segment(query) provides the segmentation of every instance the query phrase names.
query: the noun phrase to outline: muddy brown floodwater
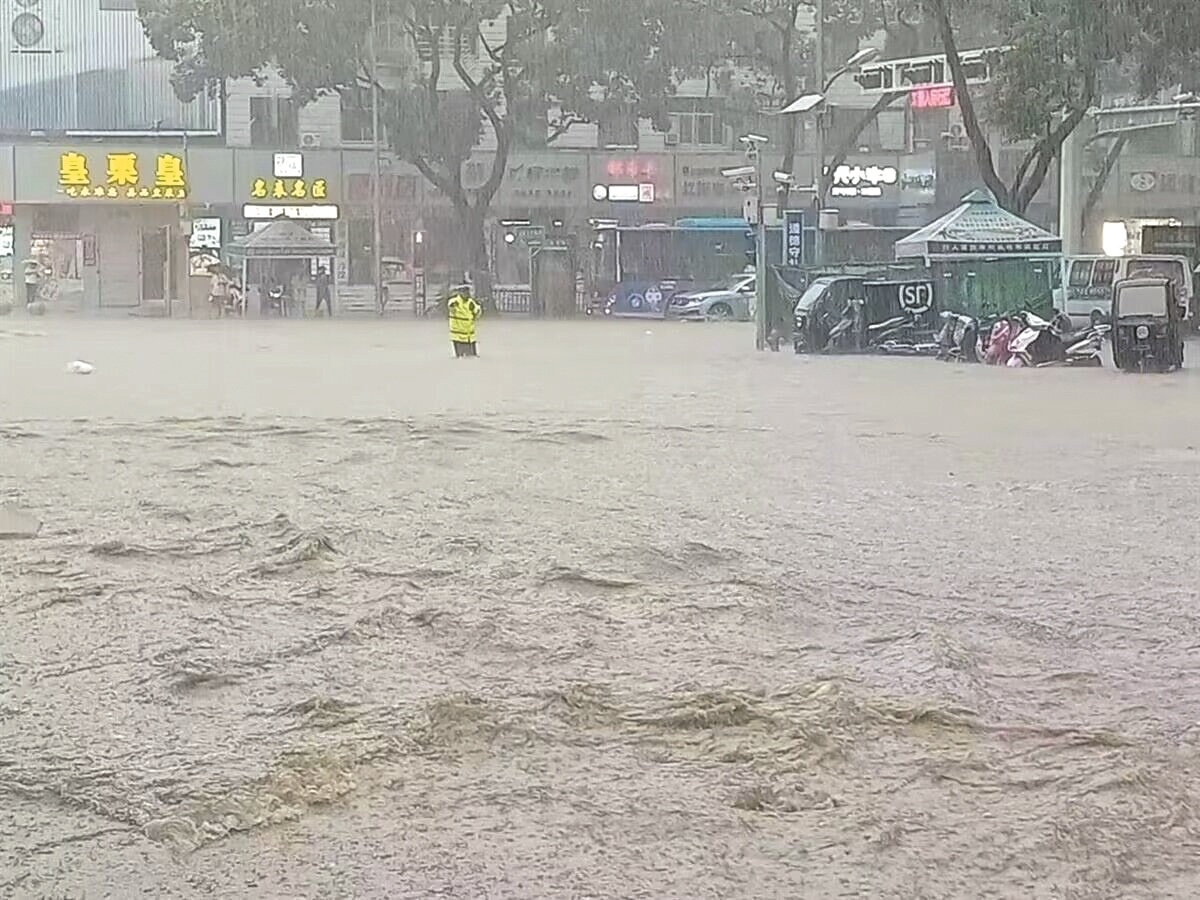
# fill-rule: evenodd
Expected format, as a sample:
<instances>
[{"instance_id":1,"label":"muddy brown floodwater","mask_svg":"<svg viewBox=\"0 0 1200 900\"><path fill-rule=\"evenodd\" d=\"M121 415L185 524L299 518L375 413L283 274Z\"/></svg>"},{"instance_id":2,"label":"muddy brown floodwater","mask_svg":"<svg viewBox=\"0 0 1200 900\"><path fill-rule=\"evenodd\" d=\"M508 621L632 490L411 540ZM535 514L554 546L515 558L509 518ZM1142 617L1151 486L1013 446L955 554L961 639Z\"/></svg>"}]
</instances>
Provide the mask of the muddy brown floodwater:
<instances>
[{"instance_id":1,"label":"muddy brown floodwater","mask_svg":"<svg viewBox=\"0 0 1200 900\"><path fill-rule=\"evenodd\" d=\"M627 323L484 323L479 361L453 361L443 327L413 322L94 322L10 319L0 323L0 497L45 521L37 539L0 542L0 896L27 898L977 898L1194 898L1200 891L1200 374L1142 378L1105 371L1006 371L921 361L754 355L746 327ZM66 373L74 358L96 365L89 378Z\"/></svg>"}]
</instances>

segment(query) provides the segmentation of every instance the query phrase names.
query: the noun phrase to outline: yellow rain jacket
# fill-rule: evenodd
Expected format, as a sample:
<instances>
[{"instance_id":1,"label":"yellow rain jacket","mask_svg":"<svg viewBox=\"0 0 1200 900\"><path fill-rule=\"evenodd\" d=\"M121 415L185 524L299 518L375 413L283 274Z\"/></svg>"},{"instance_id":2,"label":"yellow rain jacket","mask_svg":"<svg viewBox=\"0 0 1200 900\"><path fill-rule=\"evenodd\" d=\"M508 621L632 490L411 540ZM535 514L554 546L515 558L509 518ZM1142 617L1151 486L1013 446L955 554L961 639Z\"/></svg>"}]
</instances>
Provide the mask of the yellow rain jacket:
<instances>
[{"instance_id":1,"label":"yellow rain jacket","mask_svg":"<svg viewBox=\"0 0 1200 900\"><path fill-rule=\"evenodd\" d=\"M476 341L475 321L483 311L480 304L472 298L455 295L447 303L451 341L469 343Z\"/></svg>"}]
</instances>

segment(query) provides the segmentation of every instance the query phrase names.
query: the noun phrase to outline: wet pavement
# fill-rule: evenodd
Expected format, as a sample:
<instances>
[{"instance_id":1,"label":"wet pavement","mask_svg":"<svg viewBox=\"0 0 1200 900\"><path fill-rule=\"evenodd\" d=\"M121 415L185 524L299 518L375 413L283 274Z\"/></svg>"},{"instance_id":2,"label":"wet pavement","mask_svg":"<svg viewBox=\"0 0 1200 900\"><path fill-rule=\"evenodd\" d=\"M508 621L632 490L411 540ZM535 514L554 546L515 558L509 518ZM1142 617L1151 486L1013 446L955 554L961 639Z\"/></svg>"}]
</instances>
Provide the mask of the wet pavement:
<instances>
[{"instance_id":1,"label":"wet pavement","mask_svg":"<svg viewBox=\"0 0 1200 900\"><path fill-rule=\"evenodd\" d=\"M1165 898L1195 896L1200 699L1200 373L1142 377L1083 370L1008 371L913 360L809 358L751 352L752 331L736 324L484 322L478 360L454 361L442 327L424 322L106 322L0 319L0 497L44 523L36 539L0 541L0 896L29 897ZM94 364L92 376L67 374L74 359Z\"/></svg>"}]
</instances>

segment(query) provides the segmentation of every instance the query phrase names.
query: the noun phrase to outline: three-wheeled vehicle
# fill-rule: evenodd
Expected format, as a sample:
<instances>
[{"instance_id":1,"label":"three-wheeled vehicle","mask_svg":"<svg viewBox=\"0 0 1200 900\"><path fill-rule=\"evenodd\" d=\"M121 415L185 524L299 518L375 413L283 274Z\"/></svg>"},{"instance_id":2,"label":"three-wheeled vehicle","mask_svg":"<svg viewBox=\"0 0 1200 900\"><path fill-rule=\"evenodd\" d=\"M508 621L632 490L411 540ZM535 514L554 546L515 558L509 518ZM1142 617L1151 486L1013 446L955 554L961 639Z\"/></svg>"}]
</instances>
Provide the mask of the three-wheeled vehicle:
<instances>
[{"instance_id":1,"label":"three-wheeled vehicle","mask_svg":"<svg viewBox=\"0 0 1200 900\"><path fill-rule=\"evenodd\" d=\"M858 276L823 276L813 280L794 306L793 342L796 353L853 353L872 352L887 353L936 351L933 283L925 281L897 281L871 280Z\"/></svg>"},{"instance_id":2,"label":"three-wheeled vehicle","mask_svg":"<svg viewBox=\"0 0 1200 900\"><path fill-rule=\"evenodd\" d=\"M1111 317L1113 358L1116 368L1126 371L1147 372L1167 372L1183 367L1183 338L1181 322L1183 313L1174 283L1167 278L1133 278L1119 281L1114 285Z\"/></svg>"}]
</instances>

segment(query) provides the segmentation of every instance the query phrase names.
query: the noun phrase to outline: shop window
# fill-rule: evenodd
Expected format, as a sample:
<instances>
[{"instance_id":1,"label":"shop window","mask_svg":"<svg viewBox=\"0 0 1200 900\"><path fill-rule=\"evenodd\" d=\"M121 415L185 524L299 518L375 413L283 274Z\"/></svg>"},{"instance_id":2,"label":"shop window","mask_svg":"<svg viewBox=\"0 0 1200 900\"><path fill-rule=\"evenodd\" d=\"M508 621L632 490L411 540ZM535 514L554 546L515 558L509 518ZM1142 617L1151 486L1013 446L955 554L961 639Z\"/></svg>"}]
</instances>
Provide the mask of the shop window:
<instances>
[{"instance_id":1,"label":"shop window","mask_svg":"<svg viewBox=\"0 0 1200 900\"><path fill-rule=\"evenodd\" d=\"M251 146L267 148L293 148L299 146L299 129L297 104L291 97L258 96L250 98L251 134Z\"/></svg>"}]
</instances>

